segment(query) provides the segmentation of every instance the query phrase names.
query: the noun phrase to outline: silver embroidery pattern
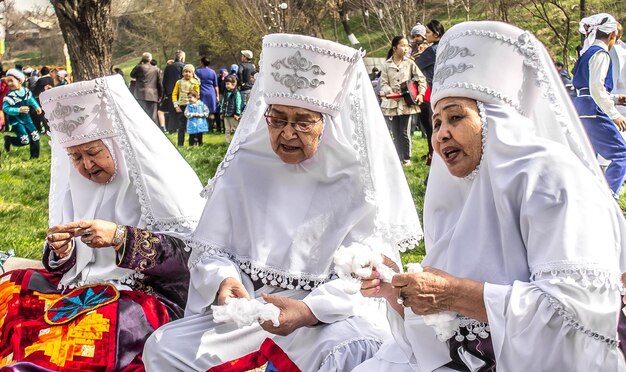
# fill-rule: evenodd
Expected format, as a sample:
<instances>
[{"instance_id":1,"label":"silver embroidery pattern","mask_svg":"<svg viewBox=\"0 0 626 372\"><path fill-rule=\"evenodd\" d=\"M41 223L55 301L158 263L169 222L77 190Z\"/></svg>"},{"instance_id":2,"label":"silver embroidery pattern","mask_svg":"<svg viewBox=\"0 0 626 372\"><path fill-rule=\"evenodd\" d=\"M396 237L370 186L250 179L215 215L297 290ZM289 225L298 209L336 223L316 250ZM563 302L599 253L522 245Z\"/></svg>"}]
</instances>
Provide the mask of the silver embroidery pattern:
<instances>
[{"instance_id":1,"label":"silver embroidery pattern","mask_svg":"<svg viewBox=\"0 0 626 372\"><path fill-rule=\"evenodd\" d=\"M619 341L610 337L598 333L587 328L579 322L575 315L563 306L563 304L557 299L545 292L543 294L551 306L557 313L561 317L564 319L565 324L586 335L598 341L608 344L609 347L614 348L618 347Z\"/></svg>"},{"instance_id":2,"label":"silver embroidery pattern","mask_svg":"<svg viewBox=\"0 0 626 372\"><path fill-rule=\"evenodd\" d=\"M462 57L475 56L468 48L464 47L453 46L448 43L437 58L436 64L437 66L442 64L449 60L458 56Z\"/></svg>"},{"instance_id":3,"label":"silver embroidery pattern","mask_svg":"<svg viewBox=\"0 0 626 372\"><path fill-rule=\"evenodd\" d=\"M475 56L468 48L464 47L452 46L448 42L437 57L436 64L436 69L433 81L440 84L450 77L456 74L461 73L471 68L474 68L474 65L466 63L460 63L456 65L452 64L446 64L446 62L458 56L463 57L471 57Z\"/></svg>"},{"instance_id":4,"label":"silver embroidery pattern","mask_svg":"<svg viewBox=\"0 0 626 372\"><path fill-rule=\"evenodd\" d=\"M436 71L434 76L433 81L440 84L450 77L456 74L461 73L475 66L471 64L461 63L457 65L451 65L451 64L439 66Z\"/></svg>"},{"instance_id":5,"label":"silver embroidery pattern","mask_svg":"<svg viewBox=\"0 0 626 372\"><path fill-rule=\"evenodd\" d=\"M319 65L314 64L310 61L301 55L300 51L297 51L294 55L277 60L271 65L275 70L279 70L282 68L293 70L294 74L282 74L277 71L271 73L275 81L279 82L286 87L293 93L301 89L316 88L326 83L325 82L317 78L310 79L297 73L311 72L316 76L322 76L326 74Z\"/></svg>"},{"instance_id":6,"label":"silver embroidery pattern","mask_svg":"<svg viewBox=\"0 0 626 372\"><path fill-rule=\"evenodd\" d=\"M50 126L56 131L64 134L68 137L71 137L73 132L81 125L84 124L85 120L91 115L85 115L79 116L72 120L68 119L68 116L79 113L85 110L85 107L77 105L63 105L58 101L57 104L49 115Z\"/></svg>"},{"instance_id":7,"label":"silver embroidery pattern","mask_svg":"<svg viewBox=\"0 0 626 372\"><path fill-rule=\"evenodd\" d=\"M297 100L304 102L313 104L320 107L333 111L339 111L340 107L339 105L326 102L307 96L296 94L292 94L284 92L271 92L267 93L263 93L264 97L269 98L285 98Z\"/></svg>"},{"instance_id":8,"label":"silver embroidery pattern","mask_svg":"<svg viewBox=\"0 0 626 372\"><path fill-rule=\"evenodd\" d=\"M324 55L341 60L342 61L353 63L357 61L361 57L354 55L347 55L334 51L316 46L309 44L291 43L286 42L282 43L263 43L263 49L270 48L280 48L299 49L312 51L316 53Z\"/></svg>"}]
</instances>

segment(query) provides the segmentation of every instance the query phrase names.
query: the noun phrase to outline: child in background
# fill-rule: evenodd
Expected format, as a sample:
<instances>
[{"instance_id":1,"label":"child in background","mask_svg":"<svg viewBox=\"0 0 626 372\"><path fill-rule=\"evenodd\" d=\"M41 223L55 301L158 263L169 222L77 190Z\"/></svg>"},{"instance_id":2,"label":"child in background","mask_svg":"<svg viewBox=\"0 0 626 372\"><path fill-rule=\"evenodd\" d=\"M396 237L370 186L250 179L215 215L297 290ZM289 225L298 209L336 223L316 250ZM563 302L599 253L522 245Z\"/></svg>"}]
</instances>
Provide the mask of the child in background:
<instances>
[{"instance_id":1,"label":"child in background","mask_svg":"<svg viewBox=\"0 0 626 372\"><path fill-rule=\"evenodd\" d=\"M172 101L176 111L176 119L178 126L178 146L184 146L184 141L187 121L184 113L187 105L189 102L188 98L189 92L194 91L199 94L200 90L200 81L195 76L195 69L193 65L188 64L183 67L182 73L183 75L182 79L178 80L174 87L172 94Z\"/></svg>"},{"instance_id":2,"label":"child in background","mask_svg":"<svg viewBox=\"0 0 626 372\"><path fill-rule=\"evenodd\" d=\"M187 105L184 113L187 119L187 132L189 135L189 146L202 145L203 141L203 133L208 132L208 123L206 118L209 116L209 111L207 106L201 101L199 101L199 94L193 90L188 93L188 105Z\"/></svg>"},{"instance_id":3,"label":"child in background","mask_svg":"<svg viewBox=\"0 0 626 372\"><path fill-rule=\"evenodd\" d=\"M237 79L231 75L225 78L225 86L226 90L222 95L220 109L225 129L225 134L226 142L230 143L232 136L235 132L242 112L243 101L240 93L237 87Z\"/></svg>"},{"instance_id":4,"label":"child in background","mask_svg":"<svg viewBox=\"0 0 626 372\"><path fill-rule=\"evenodd\" d=\"M3 101L3 111L11 125L11 129L16 135L16 137L8 136L4 136L4 148L6 152L10 151L11 145L20 147L21 146L30 145L30 159L39 158L40 147L39 140L39 134L29 114L30 106L36 110L37 114L41 114L42 110L30 91L22 85L25 79L25 75L21 72L15 69L11 69L7 71L6 82L10 90L5 97Z\"/></svg>"}]
</instances>

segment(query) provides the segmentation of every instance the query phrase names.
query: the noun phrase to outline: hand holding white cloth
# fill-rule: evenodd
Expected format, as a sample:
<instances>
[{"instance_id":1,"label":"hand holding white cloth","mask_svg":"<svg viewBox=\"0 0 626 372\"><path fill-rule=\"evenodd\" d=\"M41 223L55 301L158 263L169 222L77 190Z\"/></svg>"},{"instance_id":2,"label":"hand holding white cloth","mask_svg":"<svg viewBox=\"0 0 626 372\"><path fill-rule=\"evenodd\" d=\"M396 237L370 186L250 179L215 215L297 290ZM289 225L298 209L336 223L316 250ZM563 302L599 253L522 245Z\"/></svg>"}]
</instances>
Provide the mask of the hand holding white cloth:
<instances>
[{"instance_id":1,"label":"hand holding white cloth","mask_svg":"<svg viewBox=\"0 0 626 372\"><path fill-rule=\"evenodd\" d=\"M383 263L383 257L381 253L375 251L369 246L357 243L354 243L347 247L340 247L337 251L334 256L335 271L344 284L344 290L349 294L356 294L361 288L361 279L369 278L372 274L373 269L379 272L381 281L390 283L395 272L389 267Z\"/></svg>"},{"instance_id":2,"label":"hand holding white cloth","mask_svg":"<svg viewBox=\"0 0 626 372\"><path fill-rule=\"evenodd\" d=\"M251 325L257 322L271 321L275 327L280 325L279 319L280 311L275 305L268 303L263 303L255 299L250 300L242 298L228 298L222 306L215 305L211 306L213 313L214 320L221 323L226 322L236 323L239 328Z\"/></svg>"}]
</instances>

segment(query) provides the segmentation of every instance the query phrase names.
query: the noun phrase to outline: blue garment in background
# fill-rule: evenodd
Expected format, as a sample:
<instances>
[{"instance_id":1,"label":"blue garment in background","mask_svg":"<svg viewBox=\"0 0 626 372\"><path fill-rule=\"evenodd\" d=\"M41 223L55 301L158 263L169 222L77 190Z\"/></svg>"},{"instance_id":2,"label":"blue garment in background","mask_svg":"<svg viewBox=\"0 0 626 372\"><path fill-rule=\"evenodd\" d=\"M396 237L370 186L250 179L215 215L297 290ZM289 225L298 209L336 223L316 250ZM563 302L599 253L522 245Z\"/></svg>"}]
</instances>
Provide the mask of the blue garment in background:
<instances>
[{"instance_id":1,"label":"blue garment in background","mask_svg":"<svg viewBox=\"0 0 626 372\"><path fill-rule=\"evenodd\" d=\"M215 71L208 67L200 67L195 72L200 81L200 99L207 107L210 113L213 113L217 112L217 98L215 89L218 85L217 75Z\"/></svg>"}]
</instances>

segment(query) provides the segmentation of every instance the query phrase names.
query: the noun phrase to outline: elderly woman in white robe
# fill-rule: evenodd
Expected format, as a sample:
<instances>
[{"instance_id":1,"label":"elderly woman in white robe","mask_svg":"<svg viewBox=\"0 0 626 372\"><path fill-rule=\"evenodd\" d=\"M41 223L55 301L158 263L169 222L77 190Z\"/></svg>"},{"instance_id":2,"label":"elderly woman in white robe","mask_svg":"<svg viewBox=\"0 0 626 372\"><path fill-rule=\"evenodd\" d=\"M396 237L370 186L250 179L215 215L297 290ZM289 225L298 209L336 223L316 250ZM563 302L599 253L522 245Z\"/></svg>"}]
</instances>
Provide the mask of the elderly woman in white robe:
<instances>
[{"instance_id":1,"label":"elderly woman in white robe","mask_svg":"<svg viewBox=\"0 0 626 372\"><path fill-rule=\"evenodd\" d=\"M530 34L507 24L492 22L468 22L452 27L442 39L438 50L433 89L433 143L436 153L426 194L424 222L427 254L424 260L424 271L395 275L390 285L378 285L375 276L362 282L363 295L387 297L395 341L385 344L376 356L359 367L357 371L387 370L392 371L567 371L623 371L626 367L618 342L618 320L620 313L620 272L624 270L623 250L626 234L624 218L609 192L583 129L543 45ZM503 60L507 63L507 78L498 75Z\"/></svg>"},{"instance_id":2,"label":"elderly woman in white robe","mask_svg":"<svg viewBox=\"0 0 626 372\"><path fill-rule=\"evenodd\" d=\"M40 98L50 124L52 153L49 204L49 227L42 259L45 270L13 270L0 277L0 359L0 365L11 371L36 370L139 370L143 368L141 357L144 342L152 331L168 321L182 317L186 303L190 276L187 263L190 254L181 238L192 230L199 220L204 200L199 196L203 186L192 169L136 102L120 76L116 75L67 85L46 91Z\"/></svg>"},{"instance_id":3,"label":"elderly woman in white robe","mask_svg":"<svg viewBox=\"0 0 626 372\"><path fill-rule=\"evenodd\" d=\"M247 366L244 356L257 350L269 340L280 348L295 367L303 371L348 371L375 353L384 339L391 338L381 302L346 293L342 282L336 278L332 257L339 248L359 244L368 245L399 263L399 250L416 244L421 235L421 229L408 187L371 86L359 51L332 42L299 35L276 34L264 37L260 74L234 139L221 165L205 190L208 199L203 216L190 240L192 246L190 295L185 318L160 328L147 342L143 360L150 371L222 369L236 372L238 365ZM280 308L279 327L267 322L238 328L235 324L214 322L210 305L223 303L230 297L262 299Z\"/></svg>"}]
</instances>

